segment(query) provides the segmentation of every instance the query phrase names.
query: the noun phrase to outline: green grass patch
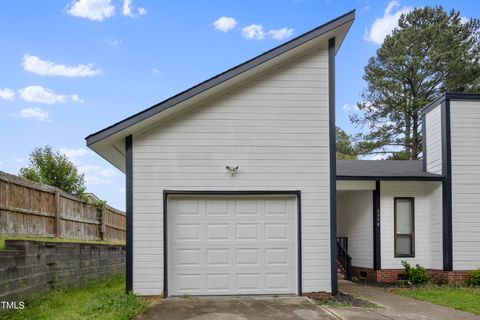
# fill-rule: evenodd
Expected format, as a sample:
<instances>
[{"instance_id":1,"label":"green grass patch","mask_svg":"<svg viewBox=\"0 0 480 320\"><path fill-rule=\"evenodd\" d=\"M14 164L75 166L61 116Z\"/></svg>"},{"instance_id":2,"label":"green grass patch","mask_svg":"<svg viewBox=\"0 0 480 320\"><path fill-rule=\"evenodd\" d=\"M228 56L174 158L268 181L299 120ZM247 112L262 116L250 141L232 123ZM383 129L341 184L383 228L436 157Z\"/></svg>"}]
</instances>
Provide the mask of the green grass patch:
<instances>
[{"instance_id":1,"label":"green grass patch","mask_svg":"<svg viewBox=\"0 0 480 320\"><path fill-rule=\"evenodd\" d=\"M409 289L396 289L394 292L401 295L414 298L420 300L427 301L436 304L472 313L480 316L480 287L457 287L449 286L427 285Z\"/></svg>"},{"instance_id":2,"label":"green grass patch","mask_svg":"<svg viewBox=\"0 0 480 320\"><path fill-rule=\"evenodd\" d=\"M103 241L95 241L87 240L71 239L61 238L47 237L43 237L24 235L4 235L0 234L0 251L5 250L5 240L31 240L49 242L56 242L77 243L81 243L102 244L106 244L123 245L123 242Z\"/></svg>"},{"instance_id":3,"label":"green grass patch","mask_svg":"<svg viewBox=\"0 0 480 320\"><path fill-rule=\"evenodd\" d=\"M100 281L90 282L81 287L73 288L63 291L51 291L38 297L26 302L26 307L22 310L9 310L0 316L0 320L38 320L42 319L61 320L78 320L82 319L109 320L124 320L133 319L138 315L144 312L148 305L147 301L133 294L125 295L125 275L123 274Z\"/></svg>"}]
</instances>

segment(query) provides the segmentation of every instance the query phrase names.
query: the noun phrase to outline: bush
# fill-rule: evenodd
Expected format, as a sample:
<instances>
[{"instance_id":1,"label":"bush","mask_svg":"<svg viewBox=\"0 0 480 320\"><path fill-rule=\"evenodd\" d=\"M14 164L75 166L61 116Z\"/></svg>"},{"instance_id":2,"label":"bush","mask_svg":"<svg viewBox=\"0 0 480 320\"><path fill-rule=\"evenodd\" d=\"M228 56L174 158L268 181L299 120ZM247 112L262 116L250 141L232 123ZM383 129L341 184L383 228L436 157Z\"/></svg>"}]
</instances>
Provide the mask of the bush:
<instances>
[{"instance_id":1,"label":"bush","mask_svg":"<svg viewBox=\"0 0 480 320\"><path fill-rule=\"evenodd\" d=\"M471 285L480 286L480 269L469 272L471 273L470 274L470 278L467 282L467 284Z\"/></svg>"},{"instance_id":2,"label":"bush","mask_svg":"<svg viewBox=\"0 0 480 320\"><path fill-rule=\"evenodd\" d=\"M413 284L423 284L427 283L429 279L428 276L426 269L417 264L416 267L411 267L411 265L406 261L402 261L402 264L405 270L405 274L409 282Z\"/></svg>"}]
</instances>

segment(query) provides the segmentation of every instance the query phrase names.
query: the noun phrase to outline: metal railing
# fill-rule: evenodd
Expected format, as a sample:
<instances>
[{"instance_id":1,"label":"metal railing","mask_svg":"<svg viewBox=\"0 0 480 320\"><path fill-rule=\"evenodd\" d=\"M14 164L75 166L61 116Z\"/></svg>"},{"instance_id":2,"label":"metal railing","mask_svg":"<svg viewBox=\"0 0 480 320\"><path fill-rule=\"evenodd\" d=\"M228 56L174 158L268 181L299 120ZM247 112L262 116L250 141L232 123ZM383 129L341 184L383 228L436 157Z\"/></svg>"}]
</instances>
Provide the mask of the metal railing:
<instances>
[{"instance_id":1,"label":"metal railing","mask_svg":"<svg viewBox=\"0 0 480 320\"><path fill-rule=\"evenodd\" d=\"M351 280L352 276L352 268L351 261L352 259L348 252L348 238L346 237L338 237L337 240L337 264L338 266L342 271L345 275L345 279L347 280Z\"/></svg>"}]
</instances>

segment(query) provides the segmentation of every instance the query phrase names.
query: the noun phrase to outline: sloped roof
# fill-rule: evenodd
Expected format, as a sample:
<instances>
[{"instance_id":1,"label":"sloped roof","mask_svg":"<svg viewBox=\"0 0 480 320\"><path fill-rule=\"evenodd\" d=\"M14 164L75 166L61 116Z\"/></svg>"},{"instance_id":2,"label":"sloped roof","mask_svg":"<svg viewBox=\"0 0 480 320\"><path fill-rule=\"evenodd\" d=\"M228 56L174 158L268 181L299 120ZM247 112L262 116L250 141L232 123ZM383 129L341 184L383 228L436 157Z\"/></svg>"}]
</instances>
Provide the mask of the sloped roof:
<instances>
[{"instance_id":1,"label":"sloped roof","mask_svg":"<svg viewBox=\"0 0 480 320\"><path fill-rule=\"evenodd\" d=\"M88 146L115 133L133 125L155 114L163 111L173 106L202 92L263 63L296 47L324 34L340 26L353 21L355 17L355 9L349 12L305 33L287 42L257 56L249 60L215 76L190 88L149 108L131 116L104 129L90 135L85 138Z\"/></svg>"},{"instance_id":2,"label":"sloped roof","mask_svg":"<svg viewBox=\"0 0 480 320\"><path fill-rule=\"evenodd\" d=\"M140 134L147 131L161 121L171 116L176 112L182 112L207 100L218 94L222 94L230 88L259 74L277 66L296 56L300 56L304 53L316 48L320 45L327 42L330 38L335 37L336 52L338 50L355 18L355 9L268 51L194 86L155 105L116 123L85 138L87 146L123 172L125 168L125 138L130 135Z\"/></svg>"},{"instance_id":3,"label":"sloped roof","mask_svg":"<svg viewBox=\"0 0 480 320\"><path fill-rule=\"evenodd\" d=\"M422 180L441 180L443 176L423 171L423 160L385 160L381 161L367 160L337 160L336 171L337 179L370 179L381 178L385 179Z\"/></svg>"}]
</instances>

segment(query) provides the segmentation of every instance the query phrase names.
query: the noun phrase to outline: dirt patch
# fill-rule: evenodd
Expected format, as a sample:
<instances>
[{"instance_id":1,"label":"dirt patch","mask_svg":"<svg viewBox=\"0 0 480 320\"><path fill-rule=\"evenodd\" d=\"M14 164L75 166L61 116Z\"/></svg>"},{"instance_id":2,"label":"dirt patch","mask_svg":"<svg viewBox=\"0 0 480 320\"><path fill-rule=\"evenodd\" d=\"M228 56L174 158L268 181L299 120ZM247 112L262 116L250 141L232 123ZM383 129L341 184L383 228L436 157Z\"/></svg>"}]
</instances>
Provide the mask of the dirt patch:
<instances>
[{"instance_id":1,"label":"dirt patch","mask_svg":"<svg viewBox=\"0 0 480 320\"><path fill-rule=\"evenodd\" d=\"M373 308L377 308L381 307L374 303L367 300L362 299L353 295L339 292L338 294L334 296L330 294L326 293L313 293L308 295L314 302L320 305L325 305L335 307L350 307Z\"/></svg>"}]
</instances>

